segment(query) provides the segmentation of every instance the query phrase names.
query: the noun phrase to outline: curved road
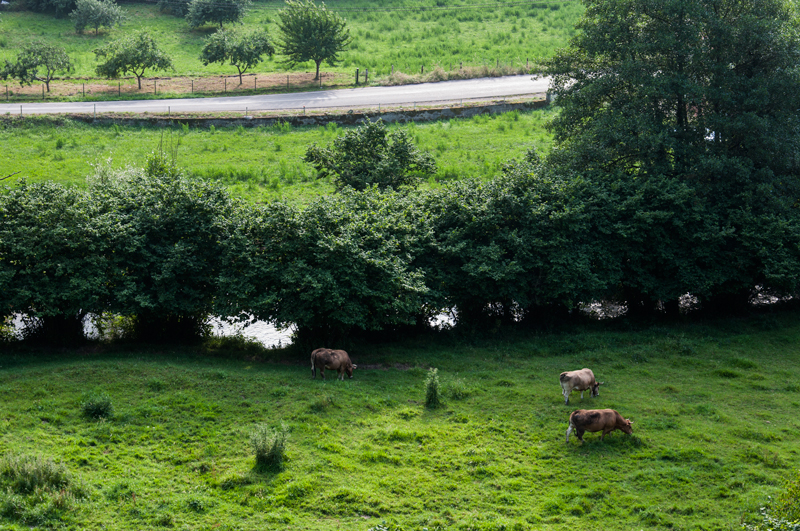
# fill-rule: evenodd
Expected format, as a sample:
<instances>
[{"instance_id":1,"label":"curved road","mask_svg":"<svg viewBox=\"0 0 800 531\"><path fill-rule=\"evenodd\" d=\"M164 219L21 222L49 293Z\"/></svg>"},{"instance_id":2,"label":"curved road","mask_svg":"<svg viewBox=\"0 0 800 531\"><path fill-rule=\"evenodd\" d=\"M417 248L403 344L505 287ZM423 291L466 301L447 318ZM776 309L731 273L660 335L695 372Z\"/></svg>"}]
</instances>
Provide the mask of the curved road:
<instances>
[{"instance_id":1,"label":"curved road","mask_svg":"<svg viewBox=\"0 0 800 531\"><path fill-rule=\"evenodd\" d=\"M345 108L357 108L453 102L470 99L488 99L520 96L546 92L550 78L533 79L530 75L498 77L386 87L375 87L270 95L181 99L90 102L0 104L0 113L20 114L101 113L170 113L280 111L308 109Z\"/></svg>"}]
</instances>

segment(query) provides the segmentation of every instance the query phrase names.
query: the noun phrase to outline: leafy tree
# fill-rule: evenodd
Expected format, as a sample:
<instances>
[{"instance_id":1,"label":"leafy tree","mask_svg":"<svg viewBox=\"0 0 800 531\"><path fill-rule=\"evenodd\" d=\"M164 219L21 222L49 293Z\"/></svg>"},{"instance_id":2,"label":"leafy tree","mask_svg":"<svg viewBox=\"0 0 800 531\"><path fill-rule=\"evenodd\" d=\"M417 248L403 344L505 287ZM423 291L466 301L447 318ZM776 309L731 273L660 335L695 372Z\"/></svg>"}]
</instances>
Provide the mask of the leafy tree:
<instances>
[{"instance_id":1,"label":"leafy tree","mask_svg":"<svg viewBox=\"0 0 800 531\"><path fill-rule=\"evenodd\" d=\"M104 238L111 250L106 278L109 286L109 295L104 307L106 311L135 318L136 335L142 340L163 341L192 339L203 333L204 324L219 293L218 280L226 266L220 245L228 233L225 220L232 216L233 202L221 187L187 178L160 154L149 157L144 170L131 170L95 182L89 191L98 211L97 218L104 220Z\"/></svg>"},{"instance_id":2,"label":"leafy tree","mask_svg":"<svg viewBox=\"0 0 800 531\"><path fill-rule=\"evenodd\" d=\"M552 87L558 94L556 102L562 109L552 125L561 152L555 160L563 161L582 172L619 170L640 176L675 176L686 180L715 182L727 178L724 166L744 164L756 171L763 169L774 175L798 173L800 157L784 155L798 152L800 91L795 90L800 80L800 38L795 4L781 0L666 0L660 3L647 0L625 0L612 2L585 0L586 11L571 45L550 61L546 72L554 76Z\"/></svg>"},{"instance_id":3,"label":"leafy tree","mask_svg":"<svg viewBox=\"0 0 800 531\"><path fill-rule=\"evenodd\" d=\"M54 12L56 17L59 18L74 10L76 4L76 0L26 0L25 7L28 10L36 12Z\"/></svg>"},{"instance_id":4,"label":"leafy tree","mask_svg":"<svg viewBox=\"0 0 800 531\"><path fill-rule=\"evenodd\" d=\"M320 64L325 61L333 67L339 59L339 53L345 50L352 40L346 25L346 20L327 8L324 2L318 5L312 0L287 0L285 9L278 11L279 20L278 25L281 35L278 45L280 52L288 57L284 62L290 67L311 60L316 64L316 75L314 79L319 79Z\"/></svg>"},{"instance_id":5,"label":"leafy tree","mask_svg":"<svg viewBox=\"0 0 800 531\"><path fill-rule=\"evenodd\" d=\"M126 17L121 7L116 4L114 0L77 0L75 10L71 12L69 16L73 20L75 27L77 33L82 34L85 28L94 28L96 36L100 27L112 28L115 24L119 26Z\"/></svg>"},{"instance_id":6,"label":"leafy tree","mask_svg":"<svg viewBox=\"0 0 800 531\"><path fill-rule=\"evenodd\" d=\"M186 20L191 28L196 28L208 23L218 24L221 29L224 23L237 23L242 20L251 3L251 0L192 0L189 4L186 16Z\"/></svg>"},{"instance_id":7,"label":"leafy tree","mask_svg":"<svg viewBox=\"0 0 800 531\"><path fill-rule=\"evenodd\" d=\"M302 210L282 203L277 203L240 210L233 225L236 229L226 240L225 273L219 292L230 294L216 311L222 315L251 315L283 326L296 325L298 342L340 340L348 333L359 330L389 330L414 324L421 311L427 289L420 269L412 265L414 258L426 249L430 231L423 211L407 196L371 189L361 192L348 190L341 194L318 199Z\"/></svg>"},{"instance_id":8,"label":"leafy tree","mask_svg":"<svg viewBox=\"0 0 800 531\"><path fill-rule=\"evenodd\" d=\"M796 240L800 215L794 204L800 193L800 90L800 39L796 3L779 0L625 0L614 2L585 0L586 10L570 46L556 55L547 65L561 111L552 122L556 146L548 161L563 173L580 175L632 217L607 216L611 249L617 249L625 301L631 306L652 306L656 300L673 300L680 289L697 294L707 309L744 308L756 286L791 294L799 267ZM693 250L680 244L691 240ZM645 222L645 211L654 214ZM653 235L664 235L661 243Z\"/></svg>"},{"instance_id":9,"label":"leafy tree","mask_svg":"<svg viewBox=\"0 0 800 531\"><path fill-rule=\"evenodd\" d=\"M211 63L222 63L229 61L231 65L236 67L242 84L242 74L260 63L264 54L271 56L276 52L266 32L262 31L257 31L247 34L238 34L232 31L217 30L206 42L201 52L200 58L204 65Z\"/></svg>"},{"instance_id":10,"label":"leafy tree","mask_svg":"<svg viewBox=\"0 0 800 531\"><path fill-rule=\"evenodd\" d=\"M152 36L146 32L139 32L132 35L124 37L94 51L98 59L105 57L105 61L96 66L96 74L110 78L116 78L128 72L133 73L137 78L139 89L141 89L141 79L147 69L163 70L174 69L172 61L158 46Z\"/></svg>"},{"instance_id":11,"label":"leafy tree","mask_svg":"<svg viewBox=\"0 0 800 531\"><path fill-rule=\"evenodd\" d=\"M339 190L349 186L357 190L362 190L374 185L380 188L396 189L405 185L412 185L418 182L421 176L433 175L436 171L435 161L431 155L416 148L404 130L400 129L390 133L381 119L372 122L368 119L364 124L347 132L335 139L331 147L323 148L314 144L308 148L304 160L314 166L320 177L333 176Z\"/></svg>"},{"instance_id":12,"label":"leafy tree","mask_svg":"<svg viewBox=\"0 0 800 531\"><path fill-rule=\"evenodd\" d=\"M0 193L0 306L0 316L16 313L23 314L30 325L25 332L33 338L55 343L72 344L83 339L83 318L87 312L98 309L106 293L105 277L107 248L99 233L95 206L82 191L48 182L33 184L21 183Z\"/></svg>"},{"instance_id":13,"label":"leafy tree","mask_svg":"<svg viewBox=\"0 0 800 531\"><path fill-rule=\"evenodd\" d=\"M14 63L5 62L5 66L1 73L3 78L11 77L18 79L21 85L31 84L34 80L44 82L49 93L50 89L49 84L57 72L69 72L72 68L72 63L64 48L43 42L34 42L24 47Z\"/></svg>"}]
</instances>

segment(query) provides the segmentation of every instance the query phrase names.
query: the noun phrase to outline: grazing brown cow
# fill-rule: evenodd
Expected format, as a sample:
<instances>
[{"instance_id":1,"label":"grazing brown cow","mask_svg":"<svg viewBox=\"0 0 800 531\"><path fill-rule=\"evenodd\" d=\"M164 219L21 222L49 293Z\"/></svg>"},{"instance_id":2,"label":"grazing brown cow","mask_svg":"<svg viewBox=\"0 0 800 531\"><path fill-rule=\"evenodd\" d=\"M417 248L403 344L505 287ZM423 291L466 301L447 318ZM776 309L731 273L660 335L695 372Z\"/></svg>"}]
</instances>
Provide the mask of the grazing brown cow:
<instances>
[{"instance_id":1,"label":"grazing brown cow","mask_svg":"<svg viewBox=\"0 0 800 531\"><path fill-rule=\"evenodd\" d=\"M617 429L622 431L627 434L632 434L632 421L624 418L616 411L612 409L603 409L601 410L579 410L575 411L570 415L569 422L569 426L566 433L566 442L568 443L571 432L575 430L578 439L583 443L583 436L584 432L595 432L602 431L601 442L605 435Z\"/></svg>"},{"instance_id":2,"label":"grazing brown cow","mask_svg":"<svg viewBox=\"0 0 800 531\"><path fill-rule=\"evenodd\" d=\"M336 350L324 348L320 348L313 351L311 355L312 378L316 378L316 369L319 368L322 379L325 380L324 370L329 369L338 371L338 376L340 380L344 380L345 371L350 379L353 377L353 370L357 368L357 365L353 364L350 359L348 354L343 350Z\"/></svg>"},{"instance_id":3,"label":"grazing brown cow","mask_svg":"<svg viewBox=\"0 0 800 531\"><path fill-rule=\"evenodd\" d=\"M597 382L592 371L586 367L580 370L562 372L560 375L560 381L562 389L562 393L565 399L565 406L569 401L569 395L573 390L577 390L581 392L581 399L583 399L583 392L591 388L591 396L595 397L599 396L599 386L605 382Z\"/></svg>"}]
</instances>

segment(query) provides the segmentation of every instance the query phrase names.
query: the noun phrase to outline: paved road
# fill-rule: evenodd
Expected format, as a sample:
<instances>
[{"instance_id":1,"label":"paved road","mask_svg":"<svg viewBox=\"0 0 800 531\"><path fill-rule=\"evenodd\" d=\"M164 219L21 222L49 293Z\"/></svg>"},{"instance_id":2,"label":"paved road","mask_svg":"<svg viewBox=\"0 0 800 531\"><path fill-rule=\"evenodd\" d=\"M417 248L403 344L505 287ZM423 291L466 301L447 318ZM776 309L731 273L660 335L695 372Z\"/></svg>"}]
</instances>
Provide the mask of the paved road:
<instances>
[{"instance_id":1,"label":"paved road","mask_svg":"<svg viewBox=\"0 0 800 531\"><path fill-rule=\"evenodd\" d=\"M450 102L471 99L490 99L519 96L545 92L549 84L549 78L533 80L530 75L525 75L396 86L392 87L371 87L273 95L134 101L2 104L0 104L0 113L19 114L22 108L22 114L97 113L165 113L262 111L266 110L279 111L309 109L344 108L357 108L405 105L440 102Z\"/></svg>"}]
</instances>

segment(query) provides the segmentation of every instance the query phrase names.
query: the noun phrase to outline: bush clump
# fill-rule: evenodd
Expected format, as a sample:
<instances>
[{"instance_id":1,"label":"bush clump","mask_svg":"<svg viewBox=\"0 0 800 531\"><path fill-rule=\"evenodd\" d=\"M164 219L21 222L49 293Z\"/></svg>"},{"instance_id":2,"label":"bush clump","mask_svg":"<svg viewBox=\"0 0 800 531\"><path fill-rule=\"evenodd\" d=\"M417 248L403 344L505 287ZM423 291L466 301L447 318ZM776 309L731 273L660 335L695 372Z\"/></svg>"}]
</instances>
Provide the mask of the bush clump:
<instances>
[{"instance_id":1,"label":"bush clump","mask_svg":"<svg viewBox=\"0 0 800 531\"><path fill-rule=\"evenodd\" d=\"M441 404L441 393L438 375L438 369L432 367L428 372L425 385L426 391L425 406L429 408L438 408Z\"/></svg>"},{"instance_id":2,"label":"bush clump","mask_svg":"<svg viewBox=\"0 0 800 531\"><path fill-rule=\"evenodd\" d=\"M282 468L285 457L286 448L288 437L288 429L282 422L280 428L275 429L265 424L259 424L253 430L250 437L250 441L254 451L256 460L256 464L255 468L260 471L274 470L278 470Z\"/></svg>"},{"instance_id":3,"label":"bush clump","mask_svg":"<svg viewBox=\"0 0 800 531\"><path fill-rule=\"evenodd\" d=\"M111 398L105 392L93 392L85 397L81 404L81 409L84 416L91 419L105 419L113 417L114 409Z\"/></svg>"}]
</instances>

